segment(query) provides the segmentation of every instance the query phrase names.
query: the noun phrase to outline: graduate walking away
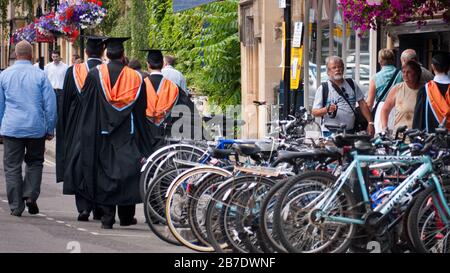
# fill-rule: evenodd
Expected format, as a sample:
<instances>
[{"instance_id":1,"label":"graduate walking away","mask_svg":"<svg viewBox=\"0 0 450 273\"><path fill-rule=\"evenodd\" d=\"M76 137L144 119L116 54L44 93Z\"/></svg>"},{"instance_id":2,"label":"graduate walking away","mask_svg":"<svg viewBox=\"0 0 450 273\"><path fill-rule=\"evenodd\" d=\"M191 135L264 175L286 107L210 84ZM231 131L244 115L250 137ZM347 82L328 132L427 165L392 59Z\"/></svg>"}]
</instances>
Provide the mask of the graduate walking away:
<instances>
[{"instance_id":1,"label":"graduate walking away","mask_svg":"<svg viewBox=\"0 0 450 273\"><path fill-rule=\"evenodd\" d=\"M144 161L153 151L153 138L146 122L146 89L145 84L140 74L134 70L124 65L124 49L123 42L130 38L108 38L106 42L107 56L111 61L107 64L102 64L88 73L83 91L83 105L79 125L82 129L80 141L81 147L80 156L81 168L74 166L67 166L73 174L80 178L80 185L76 192L88 199L93 201L102 208L104 214L102 218L102 228L110 230L115 222L116 206L118 206L120 225L125 226L136 224L135 213L135 205L142 202L139 192L139 185L140 169Z\"/></svg>"},{"instance_id":2,"label":"graduate walking away","mask_svg":"<svg viewBox=\"0 0 450 273\"><path fill-rule=\"evenodd\" d=\"M42 70L33 66L31 62L32 58L32 45L25 40L16 44L15 51L17 59L14 65L3 71L0 75L0 133L4 138L4 166L7 194L12 216L21 216L27 205L29 214L36 214L40 212L36 202L40 194L45 146L45 141L53 138L57 115L56 108L56 96L50 82ZM22 166L24 160L26 164L24 179L22 176Z\"/></svg>"},{"instance_id":3,"label":"graduate walking away","mask_svg":"<svg viewBox=\"0 0 450 273\"><path fill-rule=\"evenodd\" d=\"M92 69L102 64L102 58L105 48L104 37L87 36L86 47L85 53L88 57L87 62L73 65L67 71L64 83L62 95L62 103L58 110L58 125L59 131L56 140L56 174L58 183L63 182L63 194L68 195L75 195L76 206L79 214L78 221L88 221L91 212L94 211L94 220L100 220L102 215L101 209L94 209L93 203L77 193L77 189L82 189L81 180L79 177L70 172L65 172L65 168L66 164L79 166L79 156L73 156L79 154L80 150L80 133L84 126L78 126L82 108L83 89L88 72Z\"/></svg>"},{"instance_id":4,"label":"graduate walking away","mask_svg":"<svg viewBox=\"0 0 450 273\"><path fill-rule=\"evenodd\" d=\"M158 141L155 146L162 146L165 142L165 138L174 137L181 135L187 139L202 139L203 128L201 124L202 120L194 104L183 89L167 78L163 75L162 70L164 63L164 59L161 50L155 49L149 49L147 50L141 50L148 52L147 60L150 77L145 78L147 97L147 108L146 112L150 127L153 135L157 136ZM182 117L188 123L172 131L174 124ZM184 109L178 108L176 115L173 115L174 106L185 106ZM194 127L198 123L198 128ZM195 119L199 122L194 122Z\"/></svg>"},{"instance_id":5,"label":"graduate walking away","mask_svg":"<svg viewBox=\"0 0 450 273\"><path fill-rule=\"evenodd\" d=\"M447 73L450 68L450 57L448 52L442 52L435 54L432 58L432 68L435 74L434 80L428 82L419 90L417 98L413 123L413 128L419 129L421 130L426 129L428 133L433 133L437 127L441 124L445 117L447 120L446 127L450 130L450 79Z\"/></svg>"}]
</instances>

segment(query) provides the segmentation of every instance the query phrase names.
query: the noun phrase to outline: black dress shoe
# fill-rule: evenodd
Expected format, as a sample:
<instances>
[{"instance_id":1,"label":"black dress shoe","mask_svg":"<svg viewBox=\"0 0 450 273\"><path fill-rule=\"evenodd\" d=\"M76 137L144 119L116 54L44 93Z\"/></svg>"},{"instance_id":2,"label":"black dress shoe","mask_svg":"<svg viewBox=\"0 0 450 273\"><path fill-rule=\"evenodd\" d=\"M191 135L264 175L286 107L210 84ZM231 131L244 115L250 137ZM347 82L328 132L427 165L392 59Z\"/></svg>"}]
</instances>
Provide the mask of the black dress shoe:
<instances>
[{"instance_id":1,"label":"black dress shoe","mask_svg":"<svg viewBox=\"0 0 450 273\"><path fill-rule=\"evenodd\" d=\"M22 212L21 212L18 210L14 210L12 211L11 212L12 217L13 216L20 217L22 216Z\"/></svg>"},{"instance_id":2,"label":"black dress shoe","mask_svg":"<svg viewBox=\"0 0 450 273\"><path fill-rule=\"evenodd\" d=\"M27 200L26 205L28 208L28 210L29 214L34 215L39 213L39 209L36 202L28 202Z\"/></svg>"},{"instance_id":3,"label":"black dress shoe","mask_svg":"<svg viewBox=\"0 0 450 273\"><path fill-rule=\"evenodd\" d=\"M106 225L102 224L101 227L101 229L113 229L113 226L111 225Z\"/></svg>"},{"instance_id":4,"label":"black dress shoe","mask_svg":"<svg viewBox=\"0 0 450 273\"><path fill-rule=\"evenodd\" d=\"M93 212L93 219L96 220L101 220L101 219L103 215L103 211L102 211L98 209L94 209Z\"/></svg>"},{"instance_id":5,"label":"black dress shoe","mask_svg":"<svg viewBox=\"0 0 450 273\"><path fill-rule=\"evenodd\" d=\"M137 224L137 220L138 219L134 218L130 221L120 221L120 226L128 226L135 225Z\"/></svg>"},{"instance_id":6,"label":"black dress shoe","mask_svg":"<svg viewBox=\"0 0 450 273\"><path fill-rule=\"evenodd\" d=\"M88 211L84 211L80 213L77 220L83 222L88 222L89 220L90 213Z\"/></svg>"}]
</instances>

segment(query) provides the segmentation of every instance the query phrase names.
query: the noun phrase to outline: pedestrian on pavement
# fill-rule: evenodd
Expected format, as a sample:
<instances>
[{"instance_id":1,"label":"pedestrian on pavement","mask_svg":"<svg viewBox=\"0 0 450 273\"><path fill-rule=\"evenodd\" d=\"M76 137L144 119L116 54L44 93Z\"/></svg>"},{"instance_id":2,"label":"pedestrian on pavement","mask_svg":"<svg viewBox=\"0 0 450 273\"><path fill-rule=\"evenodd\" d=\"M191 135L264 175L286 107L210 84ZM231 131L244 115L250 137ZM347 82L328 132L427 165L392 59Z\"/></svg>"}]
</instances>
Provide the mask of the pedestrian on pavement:
<instances>
[{"instance_id":1,"label":"pedestrian on pavement","mask_svg":"<svg viewBox=\"0 0 450 273\"><path fill-rule=\"evenodd\" d=\"M201 138L202 128L194 128L197 123L193 120L199 120L201 124L201 118L194 104L183 89L172 81L163 75L162 70L164 63L164 59L161 50L156 49L142 50L148 52L147 61L150 77L145 78L147 93L147 119L153 135L158 139L156 146L163 146L166 138L175 137L173 133L180 134L187 139L194 139L197 131L200 135L199 138ZM172 128L179 119L180 116L185 117L181 122L191 122L182 126L184 132L180 132L181 128L176 129L172 133ZM177 110L183 113L176 116L171 114L175 106L179 106ZM190 113L183 112L187 111Z\"/></svg>"},{"instance_id":2,"label":"pedestrian on pavement","mask_svg":"<svg viewBox=\"0 0 450 273\"><path fill-rule=\"evenodd\" d=\"M76 53L72 55L71 61L72 65L79 63L80 58L81 59L79 54Z\"/></svg>"},{"instance_id":3,"label":"pedestrian on pavement","mask_svg":"<svg viewBox=\"0 0 450 273\"><path fill-rule=\"evenodd\" d=\"M143 78L150 76L151 75L147 72L142 70L142 66L140 61L137 59L133 59L129 62L128 66L133 69L140 73Z\"/></svg>"},{"instance_id":4,"label":"pedestrian on pavement","mask_svg":"<svg viewBox=\"0 0 450 273\"><path fill-rule=\"evenodd\" d=\"M402 67L408 62L412 60L413 61L418 62L421 68L421 76L419 84L420 84L420 87L424 86L427 82L434 79L434 75L420 63L417 57L416 51L413 49L407 49L403 51L401 55L401 59Z\"/></svg>"},{"instance_id":5,"label":"pedestrian on pavement","mask_svg":"<svg viewBox=\"0 0 450 273\"><path fill-rule=\"evenodd\" d=\"M4 168L8 200L12 215L21 217L26 205L30 214L36 214L40 212L36 202L40 194L45 146L45 141L53 139L57 115L56 106L56 97L50 82L42 70L32 65L32 45L26 41L21 41L16 45L15 50L17 60L14 65L10 67L0 74L0 133L4 138ZM26 164L24 179L22 176L22 166L24 160Z\"/></svg>"},{"instance_id":6,"label":"pedestrian on pavement","mask_svg":"<svg viewBox=\"0 0 450 273\"><path fill-rule=\"evenodd\" d=\"M421 86L420 82L422 70L420 64L415 61L411 60L403 65L402 70L402 74L403 82L400 83L394 86L388 95L381 111L382 130L384 131L392 129L395 134L396 129L406 125L410 130L412 127L414 114L418 92ZM394 128L388 128L388 118L393 108L395 111Z\"/></svg>"},{"instance_id":7,"label":"pedestrian on pavement","mask_svg":"<svg viewBox=\"0 0 450 273\"><path fill-rule=\"evenodd\" d=\"M432 69L435 75L434 79L428 82L425 86L421 87L418 93L413 124L413 128L422 130L426 129L428 133L433 133L437 127L441 124L445 117L447 118L446 128L450 129L450 79L447 73L450 68L450 59L449 52L437 52L432 58Z\"/></svg>"},{"instance_id":8,"label":"pedestrian on pavement","mask_svg":"<svg viewBox=\"0 0 450 273\"><path fill-rule=\"evenodd\" d=\"M175 57L174 57L170 55L166 55L165 57L164 55L164 65L162 70L161 71L165 78L169 79L170 80L180 87L188 96L189 94L189 90L188 92L186 80L184 76L181 72L174 68L175 64Z\"/></svg>"},{"instance_id":9,"label":"pedestrian on pavement","mask_svg":"<svg viewBox=\"0 0 450 273\"><path fill-rule=\"evenodd\" d=\"M324 136L328 136L332 133L323 125L327 124L334 125L346 124L347 132L351 133L355 132L356 114L356 103L358 103L362 114L368 123L367 132L372 136L374 132L374 124L368 106L364 100L364 96L359 86L351 79L344 79L344 62L339 56L331 56L326 59L326 64L328 77L328 81L322 84L317 90L313 107L312 114L316 117L322 117L322 131Z\"/></svg>"},{"instance_id":10,"label":"pedestrian on pavement","mask_svg":"<svg viewBox=\"0 0 450 273\"><path fill-rule=\"evenodd\" d=\"M88 200L81 195L77 193L77 189L82 187L80 178L66 171L66 164L81 166L77 155L80 151L80 135L82 127L78 126L82 108L83 89L88 72L102 63L102 57L105 50L104 37L86 36L87 40L85 53L88 57L87 63L76 64L70 67L67 71L64 83L63 90L62 107L59 108L58 115L58 132L56 140L56 170L57 182L63 182L63 194L68 195L75 195L76 206L79 214L78 221L88 221L92 211L94 220L100 220L102 215L101 209L95 208L93 202Z\"/></svg>"},{"instance_id":11,"label":"pedestrian on pavement","mask_svg":"<svg viewBox=\"0 0 450 273\"><path fill-rule=\"evenodd\" d=\"M69 66L61 61L60 55L59 51L53 51L51 56L53 61L46 65L44 69L45 73L49 79L56 94L57 98L57 107L60 108L62 101L62 91L66 72Z\"/></svg>"},{"instance_id":12,"label":"pedestrian on pavement","mask_svg":"<svg viewBox=\"0 0 450 273\"><path fill-rule=\"evenodd\" d=\"M121 226L128 226L136 224L135 213L135 205L142 202L139 191L140 168L145 160L153 151L153 138L150 134L146 120L146 104L147 100L145 84L140 74L134 70L124 65L124 48L123 43L130 38L108 38L106 42L107 56L111 61L107 64L102 64L88 73L83 90L83 107L79 123L81 129L81 149L80 156L81 168L71 166L69 172L81 178L80 183L84 187L77 189L78 193L88 199L93 201L103 210L104 214L101 220L103 229L111 229L115 223L116 205Z\"/></svg>"},{"instance_id":13,"label":"pedestrian on pavement","mask_svg":"<svg viewBox=\"0 0 450 273\"><path fill-rule=\"evenodd\" d=\"M385 48L379 51L378 56L378 61L381 66L381 70L375 74L375 76L370 80L368 93L367 104L372 113L375 125L375 133L378 133L382 131L381 124L381 110L383 106L384 102L390 91L393 86L403 81L401 77L400 69L395 68L395 55L393 51L389 49ZM389 128L393 128L394 114L393 111L389 119Z\"/></svg>"}]
</instances>

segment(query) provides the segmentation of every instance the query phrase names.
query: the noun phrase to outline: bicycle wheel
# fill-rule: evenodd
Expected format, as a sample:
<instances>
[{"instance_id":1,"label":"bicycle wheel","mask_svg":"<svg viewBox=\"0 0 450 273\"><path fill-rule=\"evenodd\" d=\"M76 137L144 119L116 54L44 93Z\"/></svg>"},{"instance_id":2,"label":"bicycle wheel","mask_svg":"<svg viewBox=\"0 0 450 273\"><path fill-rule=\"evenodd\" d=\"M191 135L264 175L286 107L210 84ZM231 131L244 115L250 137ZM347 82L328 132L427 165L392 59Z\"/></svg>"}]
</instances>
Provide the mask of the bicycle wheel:
<instances>
[{"instance_id":1,"label":"bicycle wheel","mask_svg":"<svg viewBox=\"0 0 450 273\"><path fill-rule=\"evenodd\" d=\"M165 197L168 189L170 185L177 176L183 172L192 168L185 166L181 166L179 167L175 167L164 172L156 179L152 180L152 182L148 187L144 204L149 213L152 219L156 222L160 222L165 224L166 220L165 215Z\"/></svg>"},{"instance_id":2,"label":"bicycle wheel","mask_svg":"<svg viewBox=\"0 0 450 273\"><path fill-rule=\"evenodd\" d=\"M275 207L278 201L280 193L283 187L287 186L288 183L296 183L292 181L310 179L314 180L317 179L322 179L326 183L332 183L335 179L335 177L325 172L306 172L296 176L280 181L273 187L262 204L261 210L262 212L261 214L258 234L261 238L260 240L262 243L261 248L270 253L275 252L284 253L288 251L283 247L275 231L274 219ZM305 183L302 183L303 186L309 186Z\"/></svg>"},{"instance_id":3,"label":"bicycle wheel","mask_svg":"<svg viewBox=\"0 0 450 273\"><path fill-rule=\"evenodd\" d=\"M157 203L158 209L155 210L155 204L153 194L153 190L149 189L146 194L144 201L144 214L146 219L146 223L155 235L162 240L168 243L179 246L181 243L173 237L168 228L166 224L165 217L162 221L160 214L163 214L161 210L163 206ZM159 213L155 213L156 210Z\"/></svg>"},{"instance_id":4,"label":"bicycle wheel","mask_svg":"<svg viewBox=\"0 0 450 273\"><path fill-rule=\"evenodd\" d=\"M187 160L195 161L202 156L205 152L205 150L191 145L185 144L174 144L161 148L156 151L150 156L148 160L150 161L146 166L140 177L140 193L143 201L144 200L147 188L151 181L154 177L156 171L161 162L166 158L168 154L174 151L178 151L186 155ZM189 156L191 153L192 157Z\"/></svg>"},{"instance_id":5,"label":"bicycle wheel","mask_svg":"<svg viewBox=\"0 0 450 273\"><path fill-rule=\"evenodd\" d=\"M257 248L256 243L255 223L258 223L259 211L260 205L265 196L275 182L267 178L254 176L243 176L228 180L224 184L214 195L208 206L206 217L206 228L209 242L217 252L238 252L242 253L255 252L263 252Z\"/></svg>"},{"instance_id":6,"label":"bicycle wheel","mask_svg":"<svg viewBox=\"0 0 450 273\"><path fill-rule=\"evenodd\" d=\"M211 252L215 250L210 246L202 244L193 233L188 220L188 207L189 199L194 198L192 194L197 183L206 183L206 181L220 177L225 180L232 175L230 172L220 168L208 166L197 167L187 171L178 176L172 184L167 195L166 204L166 219L169 229L175 238L184 245L189 248L201 252Z\"/></svg>"},{"instance_id":7,"label":"bicycle wheel","mask_svg":"<svg viewBox=\"0 0 450 273\"><path fill-rule=\"evenodd\" d=\"M328 221L320 223L312 222L311 215L315 203L326 195L325 193L330 190L331 181L337 179L330 174L323 172L309 172L304 176L294 177L282 190L274 213L275 231L284 247L290 252L342 252L346 251L354 234L355 230L354 224L339 223ZM344 185L335 198L332 203L328 215L344 217L353 217L353 209L355 202L352 195L348 187ZM321 178L312 179L314 174ZM306 180L307 175L312 175Z\"/></svg>"},{"instance_id":8,"label":"bicycle wheel","mask_svg":"<svg viewBox=\"0 0 450 273\"><path fill-rule=\"evenodd\" d=\"M422 253L450 253L450 225L444 218L448 219L450 215L445 210L440 200L439 200L436 187L434 185L427 188L418 195L408 217L408 233L416 251ZM445 201L448 206L450 203L450 188L448 185L443 187Z\"/></svg>"},{"instance_id":9,"label":"bicycle wheel","mask_svg":"<svg viewBox=\"0 0 450 273\"><path fill-rule=\"evenodd\" d=\"M266 253L272 253L276 252L281 253L285 253L287 252L280 242L273 230L274 223L273 222L273 217L275 205L278 199L280 190L284 187L286 180L283 180L274 185L267 195L261 206L261 213L259 227L257 234L261 249Z\"/></svg>"},{"instance_id":10,"label":"bicycle wheel","mask_svg":"<svg viewBox=\"0 0 450 273\"><path fill-rule=\"evenodd\" d=\"M206 214L206 210L209 202L212 198L214 194L220 186L224 181L222 176L215 176L204 180L206 181L197 186L194 186L192 190L192 198L189 198L188 205L188 220L192 231L195 236L202 244L207 245L209 244L207 237L206 229L205 224Z\"/></svg>"}]
</instances>

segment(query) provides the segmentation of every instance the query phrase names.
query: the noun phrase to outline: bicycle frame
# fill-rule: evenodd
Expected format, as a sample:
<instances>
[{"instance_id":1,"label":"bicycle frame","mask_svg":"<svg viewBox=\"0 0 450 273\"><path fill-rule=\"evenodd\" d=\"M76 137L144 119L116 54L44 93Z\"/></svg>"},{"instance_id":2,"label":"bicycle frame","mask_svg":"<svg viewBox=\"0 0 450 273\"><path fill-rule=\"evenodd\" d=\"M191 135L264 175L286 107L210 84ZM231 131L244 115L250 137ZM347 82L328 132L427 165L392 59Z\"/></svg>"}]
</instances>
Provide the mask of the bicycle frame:
<instances>
[{"instance_id":1,"label":"bicycle frame","mask_svg":"<svg viewBox=\"0 0 450 273\"><path fill-rule=\"evenodd\" d=\"M433 172L433 167L430 157L426 156L419 157L401 156L375 156L359 155L355 152L353 152L354 159L345 171L337 180L333 186L315 199L312 203L317 202L314 208L320 211L318 215L327 221L362 225L366 224L364 220L345 217L327 216L327 211L341 189L349 180L351 174L354 168L356 168L358 181L361 190L363 201L366 205L367 211L371 211L378 212L385 215L391 211L408 193L416 184L417 181L425 177L430 176L428 182L436 185L437 195L433 198L437 207L439 214L446 225L449 224L450 209L448 205L445 201L445 197L438 178ZM400 184L391 194L388 200L378 206L373 210L371 209L369 195L367 191L361 167L363 162L371 163L390 162L393 161L411 164L422 163L419 167Z\"/></svg>"}]
</instances>

